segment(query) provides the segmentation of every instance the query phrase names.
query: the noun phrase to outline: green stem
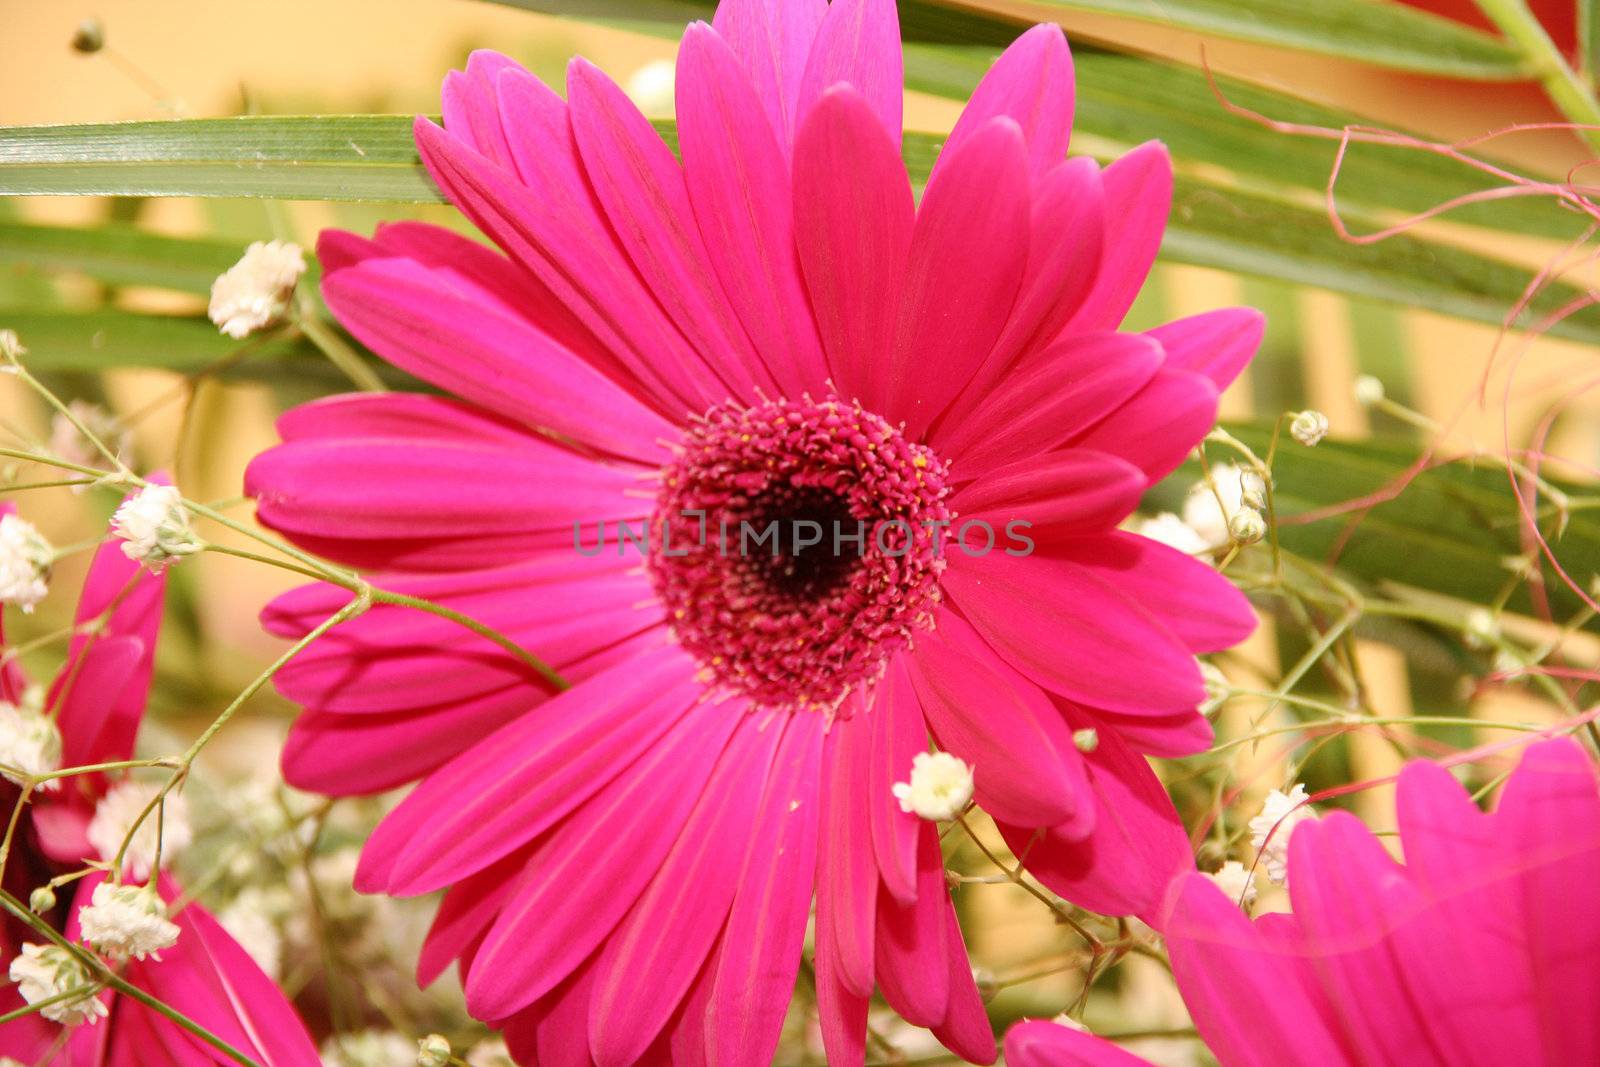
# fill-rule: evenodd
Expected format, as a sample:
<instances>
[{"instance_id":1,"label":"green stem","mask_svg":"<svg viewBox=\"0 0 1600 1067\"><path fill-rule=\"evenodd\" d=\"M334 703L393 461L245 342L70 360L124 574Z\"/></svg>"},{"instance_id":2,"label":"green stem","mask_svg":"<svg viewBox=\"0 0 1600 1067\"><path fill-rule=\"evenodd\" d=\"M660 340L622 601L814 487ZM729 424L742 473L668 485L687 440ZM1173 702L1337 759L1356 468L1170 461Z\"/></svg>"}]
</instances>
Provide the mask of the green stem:
<instances>
[{"instance_id":1,"label":"green stem","mask_svg":"<svg viewBox=\"0 0 1600 1067\"><path fill-rule=\"evenodd\" d=\"M388 391L381 378L364 362L359 354L342 340L334 331L310 313L302 313L297 322L304 335L341 371L360 389L371 392L383 392Z\"/></svg>"},{"instance_id":2,"label":"green stem","mask_svg":"<svg viewBox=\"0 0 1600 1067\"><path fill-rule=\"evenodd\" d=\"M1524 0L1477 0L1478 7L1511 43L1520 49L1543 87L1561 112L1571 122L1583 128L1578 131L1590 147L1600 149L1600 108L1591 89L1572 68Z\"/></svg>"}]
</instances>

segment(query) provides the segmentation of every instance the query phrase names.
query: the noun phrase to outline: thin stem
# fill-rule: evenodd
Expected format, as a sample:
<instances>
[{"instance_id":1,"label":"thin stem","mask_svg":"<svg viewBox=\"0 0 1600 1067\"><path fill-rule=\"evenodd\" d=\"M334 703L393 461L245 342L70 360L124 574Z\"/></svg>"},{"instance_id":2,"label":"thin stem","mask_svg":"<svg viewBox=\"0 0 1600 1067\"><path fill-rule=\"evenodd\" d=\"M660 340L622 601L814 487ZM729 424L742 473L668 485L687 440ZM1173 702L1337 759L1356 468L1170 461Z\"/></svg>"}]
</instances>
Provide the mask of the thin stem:
<instances>
[{"instance_id":1,"label":"thin stem","mask_svg":"<svg viewBox=\"0 0 1600 1067\"><path fill-rule=\"evenodd\" d=\"M1520 49L1542 86L1565 117L1574 124L1582 128L1578 131L1591 148L1600 148L1600 108L1591 89L1572 68L1524 0L1477 0L1478 7L1509 41Z\"/></svg>"}]
</instances>

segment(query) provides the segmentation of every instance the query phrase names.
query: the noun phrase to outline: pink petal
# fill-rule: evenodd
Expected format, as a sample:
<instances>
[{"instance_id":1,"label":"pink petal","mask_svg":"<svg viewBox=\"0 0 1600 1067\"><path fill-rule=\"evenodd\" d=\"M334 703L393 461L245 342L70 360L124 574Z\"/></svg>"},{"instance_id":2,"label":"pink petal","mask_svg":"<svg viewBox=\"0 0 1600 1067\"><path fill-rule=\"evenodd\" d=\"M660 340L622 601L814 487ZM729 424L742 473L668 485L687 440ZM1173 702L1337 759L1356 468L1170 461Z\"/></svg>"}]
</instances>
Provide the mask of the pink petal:
<instances>
[{"instance_id":1,"label":"pink petal","mask_svg":"<svg viewBox=\"0 0 1600 1067\"><path fill-rule=\"evenodd\" d=\"M528 861L531 849L523 849L504 857L488 867L452 885L445 893L420 951L417 966L417 981L420 988L430 985L458 958L462 956L483 937L517 883L516 877Z\"/></svg>"},{"instance_id":2,"label":"pink petal","mask_svg":"<svg viewBox=\"0 0 1600 1067\"><path fill-rule=\"evenodd\" d=\"M794 166L794 217L798 254L831 371L842 395L880 411L888 396L888 369L883 354L891 349L915 217L911 187L901 156L864 98L847 86L826 91L807 116L797 138Z\"/></svg>"},{"instance_id":3,"label":"pink petal","mask_svg":"<svg viewBox=\"0 0 1600 1067\"><path fill-rule=\"evenodd\" d=\"M918 436L974 377L1004 328L1018 296L1028 255L1030 210L1026 149L1020 128L1010 118L995 118L986 123L961 145L944 151L939 172L928 183L916 216L890 368L887 418L907 420L907 432Z\"/></svg>"},{"instance_id":4,"label":"pink petal","mask_svg":"<svg viewBox=\"0 0 1600 1067\"><path fill-rule=\"evenodd\" d=\"M1162 366L1162 353L1156 344L1134 335L1094 333L1064 338L1019 363L963 418L942 420L932 436L933 444L953 460L959 477L974 477L991 468L1035 456L1082 435L1138 394Z\"/></svg>"},{"instance_id":5,"label":"pink petal","mask_svg":"<svg viewBox=\"0 0 1600 1067\"><path fill-rule=\"evenodd\" d=\"M1255 308L1240 307L1216 310L1175 321L1149 331L1147 336L1160 343L1167 356L1167 367L1203 374L1214 382L1219 391L1226 389L1255 355L1264 335L1265 317Z\"/></svg>"},{"instance_id":6,"label":"pink petal","mask_svg":"<svg viewBox=\"0 0 1600 1067\"><path fill-rule=\"evenodd\" d=\"M479 49L470 54L465 72L450 72L446 77L441 94L444 125L451 135L471 146L483 156L508 169L514 166L511 151L497 106L496 85L501 71L518 67L513 60L497 52Z\"/></svg>"},{"instance_id":7,"label":"pink petal","mask_svg":"<svg viewBox=\"0 0 1600 1067\"><path fill-rule=\"evenodd\" d=\"M937 828L931 823L924 822L919 836L917 900L911 905L900 905L885 891L880 891L877 909L875 953L877 979L886 1001L907 1021L926 1028L944 1020L949 999L949 969L945 958L948 952L945 913L950 907Z\"/></svg>"},{"instance_id":8,"label":"pink petal","mask_svg":"<svg viewBox=\"0 0 1600 1067\"><path fill-rule=\"evenodd\" d=\"M1054 1023L1041 1020L1026 1020L1015 1025L1006 1033L1004 1048L1008 1067L1151 1067L1149 1062L1126 1052L1111 1043L1087 1033Z\"/></svg>"},{"instance_id":9,"label":"pink petal","mask_svg":"<svg viewBox=\"0 0 1600 1067\"><path fill-rule=\"evenodd\" d=\"M714 16L713 27L737 59L753 88L759 112L767 115L773 133L785 148L792 142L799 117L798 110L807 62L819 31L826 19L827 0L720 0ZM686 77L680 55L679 79Z\"/></svg>"},{"instance_id":10,"label":"pink petal","mask_svg":"<svg viewBox=\"0 0 1600 1067\"><path fill-rule=\"evenodd\" d=\"M1206 696L1193 655L1171 631L1095 571L1076 562L1037 555L1014 558L996 550L981 558L971 558L958 551L952 555L942 583L960 610L995 649L1027 678L1074 701L1125 713L1170 715L1197 707Z\"/></svg>"},{"instance_id":11,"label":"pink petal","mask_svg":"<svg viewBox=\"0 0 1600 1067\"><path fill-rule=\"evenodd\" d=\"M664 451L661 441L675 437L674 427L611 382L602 373L525 320L507 314L452 286L446 276L409 259L372 259L326 276L321 288L331 310L357 338L392 363L477 404L530 425L618 455L659 463Z\"/></svg>"},{"instance_id":12,"label":"pink petal","mask_svg":"<svg viewBox=\"0 0 1600 1067\"><path fill-rule=\"evenodd\" d=\"M1137 395L1092 429L1074 438L1073 444L1122 456L1143 469L1152 481L1160 480L1181 464L1216 423L1217 391L1210 379L1191 372L1161 368Z\"/></svg>"},{"instance_id":13,"label":"pink petal","mask_svg":"<svg viewBox=\"0 0 1600 1067\"><path fill-rule=\"evenodd\" d=\"M931 1028L936 1037L948 1048L967 1061L977 1064L993 1064L998 1055L986 1008L978 990L953 904L947 903L943 910L947 931L945 940L947 947L946 956L949 973L949 996L945 1020Z\"/></svg>"},{"instance_id":14,"label":"pink petal","mask_svg":"<svg viewBox=\"0 0 1600 1067\"><path fill-rule=\"evenodd\" d=\"M685 34L678 59L677 102L678 129L689 198L722 286L757 350L762 354L779 385L791 395L822 389L828 373L795 256L793 202L790 174L779 139L762 119L762 103L729 46L705 24L692 24Z\"/></svg>"},{"instance_id":15,"label":"pink petal","mask_svg":"<svg viewBox=\"0 0 1600 1067\"><path fill-rule=\"evenodd\" d=\"M1026 523L1028 535L1048 544L1055 537L1113 528L1137 507L1147 484L1143 472L1126 461L1104 453L1076 449L1029 457L990 471L957 491L950 501L960 518L959 522L984 521L996 532L1007 529L1013 521Z\"/></svg>"},{"instance_id":16,"label":"pink petal","mask_svg":"<svg viewBox=\"0 0 1600 1067\"><path fill-rule=\"evenodd\" d=\"M1074 75L1072 59L1063 31L1056 24L1039 24L1012 43L979 82L946 144L934 173L938 174L952 151L968 143L989 120L1003 116L1016 121L1026 142L1029 170L1036 177L1043 176L1065 159L1071 131L1074 105Z\"/></svg>"},{"instance_id":17,"label":"pink petal","mask_svg":"<svg viewBox=\"0 0 1600 1067\"><path fill-rule=\"evenodd\" d=\"M898 150L903 124L903 58L898 20L894 0L839 0L829 5L810 52L801 85L795 125L802 129L811 109L833 87L844 83L859 91Z\"/></svg>"},{"instance_id":18,"label":"pink petal","mask_svg":"<svg viewBox=\"0 0 1600 1067\"><path fill-rule=\"evenodd\" d=\"M832 946L837 942L837 933L833 928L835 913L820 906L820 897L816 921L816 951L814 961L818 1014L826 1060L830 1067L864 1067L869 997L852 991L837 970L841 955Z\"/></svg>"},{"instance_id":19,"label":"pink petal","mask_svg":"<svg viewBox=\"0 0 1600 1067\"><path fill-rule=\"evenodd\" d=\"M1067 326L1072 332L1117 329L1143 285L1154 262L1168 220L1173 190L1172 163L1164 144L1152 141L1139 146L1107 167L1102 175L1107 225L1103 257L1094 290Z\"/></svg>"},{"instance_id":20,"label":"pink petal","mask_svg":"<svg viewBox=\"0 0 1600 1067\"><path fill-rule=\"evenodd\" d=\"M709 1009L701 1025L709 1041L706 1062L723 1067L769 1062L776 1048L799 966L814 885L821 802L822 717L802 714L790 717L759 812L756 834L747 855L725 932L710 992Z\"/></svg>"},{"instance_id":21,"label":"pink petal","mask_svg":"<svg viewBox=\"0 0 1600 1067\"><path fill-rule=\"evenodd\" d=\"M775 385L729 304L711 264L711 255L696 225L682 169L652 125L607 75L580 58L569 65L568 90L573 131L588 175L624 249L666 311L732 395L753 403L756 388L774 389Z\"/></svg>"},{"instance_id":22,"label":"pink petal","mask_svg":"<svg viewBox=\"0 0 1600 1067\"><path fill-rule=\"evenodd\" d=\"M440 443L467 443L514 448L529 438L526 427L473 406L447 397L412 393L359 393L324 397L293 408L279 416L275 426L283 442L372 438L388 439L407 438Z\"/></svg>"},{"instance_id":23,"label":"pink petal","mask_svg":"<svg viewBox=\"0 0 1600 1067\"><path fill-rule=\"evenodd\" d=\"M873 725L869 781L871 832L876 860L885 889L901 904L914 903L917 894L916 877L917 840L921 821L915 814L902 810L891 789L896 781L905 781L917 753L928 750L928 737L920 702L913 688L902 656L891 664L884 678L875 689L870 713Z\"/></svg>"},{"instance_id":24,"label":"pink petal","mask_svg":"<svg viewBox=\"0 0 1600 1067\"><path fill-rule=\"evenodd\" d=\"M824 957L836 978L853 996L870 997L874 986L873 955L873 925L878 883L877 867L872 850L869 804L871 726L859 714L835 720L827 737L823 759L823 815L818 868L817 912L819 917L816 949L819 971ZM821 935L824 927L832 932L827 939Z\"/></svg>"},{"instance_id":25,"label":"pink petal","mask_svg":"<svg viewBox=\"0 0 1600 1067\"><path fill-rule=\"evenodd\" d=\"M1086 779L1080 756L1054 707L1040 690L1005 665L957 615L942 611L935 631L921 642L915 655L909 658L910 678L939 744L973 766L975 797L994 818L1029 826L1047 826L1073 821L1085 810ZM910 771L909 766L898 769L903 781Z\"/></svg>"},{"instance_id":26,"label":"pink petal","mask_svg":"<svg viewBox=\"0 0 1600 1067\"><path fill-rule=\"evenodd\" d=\"M751 845L756 816L782 731L770 722L764 730L756 715L746 715L701 795L694 811L645 892L629 911L602 949L590 1009L589 1043L597 1067L626 1067L640 1057L666 1024L706 960L727 919Z\"/></svg>"},{"instance_id":27,"label":"pink petal","mask_svg":"<svg viewBox=\"0 0 1600 1067\"><path fill-rule=\"evenodd\" d=\"M656 876L697 802L708 792L707 785L729 739L748 713L741 704L697 705L673 732L558 825L535 852L473 962L465 983L469 1010L479 1018L503 1017L541 998L576 969L615 929Z\"/></svg>"},{"instance_id":28,"label":"pink petal","mask_svg":"<svg viewBox=\"0 0 1600 1067\"><path fill-rule=\"evenodd\" d=\"M1129 747L1145 755L1173 758L1197 754L1210 748L1215 740L1212 723L1197 711L1165 717L1147 716L1124 716L1098 710L1095 715L1107 728L1114 729Z\"/></svg>"},{"instance_id":29,"label":"pink petal","mask_svg":"<svg viewBox=\"0 0 1600 1067\"><path fill-rule=\"evenodd\" d=\"M62 767L130 759L133 755L133 738L143 711L143 700L132 710L122 698L126 687L135 683L146 651L142 640L134 636L104 637L81 647L62 669L48 698L62 735Z\"/></svg>"}]
</instances>

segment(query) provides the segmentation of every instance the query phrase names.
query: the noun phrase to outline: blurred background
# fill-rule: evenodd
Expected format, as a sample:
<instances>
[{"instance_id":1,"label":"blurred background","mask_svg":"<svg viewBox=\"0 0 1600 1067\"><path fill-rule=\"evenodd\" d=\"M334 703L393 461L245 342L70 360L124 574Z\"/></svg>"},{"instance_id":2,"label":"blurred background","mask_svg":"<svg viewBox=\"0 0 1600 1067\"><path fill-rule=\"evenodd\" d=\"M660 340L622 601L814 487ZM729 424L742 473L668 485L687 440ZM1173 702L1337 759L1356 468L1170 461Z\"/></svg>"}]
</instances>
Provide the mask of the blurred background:
<instances>
[{"instance_id":1,"label":"blurred background","mask_svg":"<svg viewBox=\"0 0 1600 1067\"><path fill-rule=\"evenodd\" d=\"M470 0L99 0L92 6L54 0L0 0L0 126L259 114L436 113L439 81L475 47L500 49L558 87L568 58L579 52L613 75L653 117L670 117L674 36L621 24L599 25ZM1600 463L1600 403L1586 388L1595 360L1590 343L1527 336L1409 306L1403 290L1363 300L1271 277L1162 262L1134 312L1133 328L1240 302L1265 309L1270 325L1265 350L1223 400L1224 417L1251 426L1306 407L1326 413L1337 441L1379 441L1400 455L1484 456L1488 485L1506 485L1492 458L1524 445L1553 404L1568 400L1544 449L1564 462L1551 469L1582 484ZM1196 66L1204 59L1215 71L1441 139L1473 136L1516 122L1556 118L1537 86L1448 80L1333 56L1295 54L1160 24L1160 2L1136 19L999 0L977 6L1012 19L1056 18L1074 41ZM281 236L309 248L328 225L368 231L378 220L414 216L467 230L449 207L230 199L51 197L0 198L0 328L41 312L106 307L165 315L202 315L204 296L137 284L109 284L42 260L8 226L116 224L233 247ZM470 1033L448 979L426 997L407 978L426 907L365 903L348 896L348 863L382 804L343 804L327 815L310 876L337 898L330 927L295 931L291 901L239 909L264 945L276 941L277 971L321 1029ZM44 375L57 394L100 404L126 427L135 469L173 471L188 495L250 514L238 499L244 463L274 439L273 416L290 404L342 387L330 367L298 376L205 375L88 363ZM254 621L261 604L290 583L280 572L209 554L176 569L146 749L163 753L194 733L279 651ZM1458 716L1524 722L1555 722L1557 707L1521 686L1481 684L1493 666L1485 656L1425 633L1369 626L1350 645L1369 704L1389 716ZM960 893L973 954L994 993L996 1019L1055 1014L1075 1004L1084 985L1082 945L1017 886L980 883ZM1501 734L1397 729L1349 737L1304 763L1282 745L1261 742L1167 773L1187 813L1219 810L1220 780L1235 821L1256 812L1266 791L1300 777L1315 788L1392 774L1406 755ZM1151 1035L1139 1051L1172 1064L1204 1062L1161 963L1135 954L1096 987L1084 1017L1105 1032ZM263 796L302 814L316 802L277 794L274 754L293 709L263 693L204 756L199 786L217 791L216 815L251 810ZM1491 233L1442 219L1422 229L1442 242L1514 263L1525 280L1562 255L1567 244L1554 236ZM113 500L50 489L18 498L20 509L58 545L76 544L102 527ZM1271 689L1308 646L1305 632L1278 619L1222 664L1242 688ZM1517 172L1560 180L1590 156L1580 138L1560 129L1502 139L1487 150ZM0 411L8 434L39 445L52 437L47 409L13 381L0 377ZM1218 735L1239 737L1292 717L1264 701L1236 696L1221 713ZM43 632L67 618L86 554L58 567L55 595L19 632ZM961 108L954 99L909 93L907 128L946 131ZM238 895L254 884L251 863L286 865L264 843L265 860L212 853L222 892ZM1393 825L1388 792L1380 786L1342 800L1379 828ZM1356 402L1354 382L1371 374L1414 420ZM786 1053L797 1063L818 1061L801 1005ZM883 1034L913 1060L937 1048L887 1019ZM1535 643L1562 629L1510 612L1505 624ZM72 47L86 18L103 30L104 47L90 55ZM1567 633L1565 649L1574 662L1593 662L1590 639ZM953 856L952 867L991 876L976 852ZM1197 115L1223 112L1214 95L1196 96ZM1153 506L1172 507L1195 470ZM1176 153L1179 172L1216 169ZM15 466L4 480L28 480Z\"/></svg>"}]
</instances>

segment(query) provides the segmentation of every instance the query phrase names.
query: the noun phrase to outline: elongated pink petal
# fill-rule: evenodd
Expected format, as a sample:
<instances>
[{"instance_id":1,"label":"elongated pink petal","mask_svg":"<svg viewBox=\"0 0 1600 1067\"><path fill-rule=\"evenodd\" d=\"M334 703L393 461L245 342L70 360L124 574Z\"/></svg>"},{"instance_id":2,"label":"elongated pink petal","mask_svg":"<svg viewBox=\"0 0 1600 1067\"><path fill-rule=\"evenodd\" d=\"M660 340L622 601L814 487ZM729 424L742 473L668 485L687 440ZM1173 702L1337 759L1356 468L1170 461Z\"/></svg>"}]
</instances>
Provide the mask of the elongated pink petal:
<instances>
[{"instance_id":1,"label":"elongated pink petal","mask_svg":"<svg viewBox=\"0 0 1600 1067\"><path fill-rule=\"evenodd\" d=\"M1064 160L1071 133L1075 94L1073 62L1061 27L1048 23L1034 26L1011 44L980 81L953 130L935 170L937 175L950 153L974 138L985 123L996 117L1007 117L1017 122L1026 142L1030 172L1041 177Z\"/></svg>"},{"instance_id":2,"label":"elongated pink petal","mask_svg":"<svg viewBox=\"0 0 1600 1067\"><path fill-rule=\"evenodd\" d=\"M563 693L488 737L425 781L379 825L367 844L366 857L398 856L382 883L370 878L365 860L356 880L359 886L403 895L431 891L490 864L558 822L663 735L686 711L694 700L693 664L673 647L636 659Z\"/></svg>"},{"instance_id":3,"label":"elongated pink petal","mask_svg":"<svg viewBox=\"0 0 1600 1067\"><path fill-rule=\"evenodd\" d=\"M1114 729L1132 749L1145 755L1173 758L1197 754L1210 748L1215 737L1212 723L1197 711L1165 717L1149 716L1126 716L1097 710L1095 716L1107 728Z\"/></svg>"},{"instance_id":4,"label":"elongated pink petal","mask_svg":"<svg viewBox=\"0 0 1600 1067\"><path fill-rule=\"evenodd\" d=\"M487 158L509 169L514 165L510 148L497 105L496 84L501 71L517 67L515 62L502 54L481 48L470 55L464 72L451 71L446 77L442 91L442 117L447 130Z\"/></svg>"},{"instance_id":5,"label":"elongated pink petal","mask_svg":"<svg viewBox=\"0 0 1600 1067\"><path fill-rule=\"evenodd\" d=\"M946 956L949 973L949 997L944 1020L931 1028L936 1037L948 1048L970 1063L987 1065L995 1062L998 1054L986 1007L978 990L953 903L947 903L943 910L946 927Z\"/></svg>"},{"instance_id":6,"label":"elongated pink petal","mask_svg":"<svg viewBox=\"0 0 1600 1067\"><path fill-rule=\"evenodd\" d=\"M769 1062L776 1048L799 966L815 880L816 857L821 811L821 762L823 730L820 716L796 715L789 720L760 809L756 833L745 862L724 935L709 997L708 1012L699 1024L708 1039L706 1061L716 1067Z\"/></svg>"},{"instance_id":7,"label":"elongated pink petal","mask_svg":"<svg viewBox=\"0 0 1600 1067\"><path fill-rule=\"evenodd\" d=\"M707 958L726 921L748 853L765 784L782 732L775 727L762 728L755 715L747 715L724 753L687 823L648 887L614 932L601 953L590 1011L589 1042L597 1067L626 1067L642 1055L665 1026Z\"/></svg>"},{"instance_id":8,"label":"elongated pink petal","mask_svg":"<svg viewBox=\"0 0 1600 1067\"><path fill-rule=\"evenodd\" d=\"M1014 1025L1007 1033L1003 1044L1009 1067L1151 1067L1149 1062L1126 1052L1111 1043L1087 1033L1054 1023L1041 1020L1027 1020Z\"/></svg>"},{"instance_id":9,"label":"elongated pink petal","mask_svg":"<svg viewBox=\"0 0 1600 1067\"><path fill-rule=\"evenodd\" d=\"M818 947L814 960L819 1021L826 1058L830 1067L860 1067L864 1066L869 997L852 992L837 970L839 954L833 947L838 935L831 925L836 914L818 907L816 925L816 943Z\"/></svg>"},{"instance_id":10,"label":"elongated pink petal","mask_svg":"<svg viewBox=\"0 0 1600 1067\"><path fill-rule=\"evenodd\" d=\"M903 161L866 101L851 88L835 88L825 93L807 116L797 139L794 167L795 236L800 261L831 371L842 395L880 411L888 396L888 366L883 354L891 349L915 218L911 188Z\"/></svg>"},{"instance_id":11,"label":"elongated pink petal","mask_svg":"<svg viewBox=\"0 0 1600 1067\"><path fill-rule=\"evenodd\" d=\"M1045 543L1053 538L1110 529L1127 517L1137 506L1147 485L1144 473L1130 463L1115 456L1083 449L1073 449L1022 459L985 473L982 477L959 489L951 500L963 523L979 519L998 532L1014 521L1027 523L1029 535Z\"/></svg>"},{"instance_id":12,"label":"elongated pink petal","mask_svg":"<svg viewBox=\"0 0 1600 1067\"><path fill-rule=\"evenodd\" d=\"M1173 190L1172 163L1164 144L1149 141L1111 163L1102 173L1107 227L1099 275L1094 290L1066 328L1074 332L1117 329L1143 285L1154 262L1168 220Z\"/></svg>"},{"instance_id":13,"label":"elongated pink petal","mask_svg":"<svg viewBox=\"0 0 1600 1067\"><path fill-rule=\"evenodd\" d=\"M405 438L446 443L469 443L515 447L527 439L527 427L468 404L447 397L409 393L360 393L323 397L293 408L279 416L275 427L284 442L370 438L388 439Z\"/></svg>"},{"instance_id":14,"label":"elongated pink petal","mask_svg":"<svg viewBox=\"0 0 1600 1067\"><path fill-rule=\"evenodd\" d=\"M516 876L528 861L530 849L523 849L506 856L490 866L452 885L445 893L419 953L417 968L417 979L419 987L430 985L457 959L484 936L516 884Z\"/></svg>"},{"instance_id":15,"label":"elongated pink petal","mask_svg":"<svg viewBox=\"0 0 1600 1067\"><path fill-rule=\"evenodd\" d=\"M848 719L835 719L824 750L823 779L824 814L818 866L817 910L819 915L816 948L819 972L824 956L836 980L857 997L870 997L874 986L873 953L873 926L879 876L872 847L867 789L870 779L871 726L858 715ZM821 935L824 926L832 932L826 940Z\"/></svg>"},{"instance_id":16,"label":"elongated pink petal","mask_svg":"<svg viewBox=\"0 0 1600 1067\"><path fill-rule=\"evenodd\" d=\"M976 374L1004 328L1017 298L1028 256L1030 207L1026 149L1021 131L1013 119L1001 117L988 121L960 146L945 150L940 171L929 183L917 212L892 356L885 417L906 420L908 432L916 436L938 416Z\"/></svg>"},{"instance_id":17,"label":"elongated pink petal","mask_svg":"<svg viewBox=\"0 0 1600 1067\"><path fill-rule=\"evenodd\" d=\"M754 89L758 113L766 115L774 134L785 149L793 141L807 61L827 14L827 0L720 0L714 16L714 29L738 59L740 67ZM689 76L680 65L679 80Z\"/></svg>"},{"instance_id":18,"label":"elongated pink petal","mask_svg":"<svg viewBox=\"0 0 1600 1067\"><path fill-rule=\"evenodd\" d=\"M906 780L917 753L928 750L928 738L922 708L907 672L905 657L899 657L889 668L885 677L875 689L871 711L873 736L868 786L872 801L869 811L874 852L885 889L901 904L913 904L917 895L916 872L917 839L921 821L915 814L903 810L893 795L893 784Z\"/></svg>"},{"instance_id":19,"label":"elongated pink petal","mask_svg":"<svg viewBox=\"0 0 1600 1067\"><path fill-rule=\"evenodd\" d=\"M801 83L795 125L802 130L810 111L828 90L840 84L848 84L860 93L897 149L901 141L903 121L903 60L898 19L894 0L839 0L830 4L812 46ZM796 135L796 155L800 152Z\"/></svg>"},{"instance_id":20,"label":"elongated pink petal","mask_svg":"<svg viewBox=\"0 0 1600 1067\"><path fill-rule=\"evenodd\" d=\"M664 451L661 441L675 435L673 426L611 382L601 372L522 319L504 313L451 286L442 274L406 259L372 259L325 277L322 289L331 310L358 339L396 365L491 410L605 451L646 461L660 461Z\"/></svg>"},{"instance_id":21,"label":"elongated pink petal","mask_svg":"<svg viewBox=\"0 0 1600 1067\"><path fill-rule=\"evenodd\" d=\"M918 1026L933 1026L944 1020L948 1003L950 973L945 957L949 951L945 913L950 907L937 828L931 823L924 823L919 834L917 901L903 906L881 889L877 909L875 953L877 979L886 1001L906 1020Z\"/></svg>"},{"instance_id":22,"label":"elongated pink petal","mask_svg":"<svg viewBox=\"0 0 1600 1067\"><path fill-rule=\"evenodd\" d=\"M697 23L686 31L678 58L677 109L679 135L690 202L721 284L745 329L779 385L791 394L823 390L827 368L794 253L794 216L790 172L777 137L762 119L762 104L733 52L713 30Z\"/></svg>"},{"instance_id":23,"label":"elongated pink petal","mask_svg":"<svg viewBox=\"0 0 1600 1067\"><path fill-rule=\"evenodd\" d=\"M1175 470L1216 423L1217 391L1210 379L1191 372L1161 368L1146 385L1113 416L1098 423L1094 428L1072 440L1074 445L1117 454L1138 465L1154 482Z\"/></svg>"},{"instance_id":24,"label":"elongated pink petal","mask_svg":"<svg viewBox=\"0 0 1600 1067\"><path fill-rule=\"evenodd\" d=\"M465 984L469 1010L480 1018L504 1017L547 995L599 947L641 898L676 844L746 709L733 703L721 706L701 705L690 712L677 729L561 823L536 850L469 968Z\"/></svg>"},{"instance_id":25,"label":"elongated pink petal","mask_svg":"<svg viewBox=\"0 0 1600 1067\"><path fill-rule=\"evenodd\" d=\"M129 759L133 757L132 735L137 730L138 715L128 722L119 717L119 710L126 710L121 699L125 687L133 683L146 652L142 640L134 636L104 637L83 646L81 652L65 665L47 701L55 713L62 736L63 767ZM142 700L137 712L143 714Z\"/></svg>"},{"instance_id":26,"label":"elongated pink petal","mask_svg":"<svg viewBox=\"0 0 1600 1067\"><path fill-rule=\"evenodd\" d=\"M1169 715L1194 708L1204 700L1204 689L1193 656L1173 633L1092 569L1071 561L1037 555L1016 558L997 551L976 559L959 552L953 553L942 583L958 607L990 644L1027 678L1070 699L1120 712Z\"/></svg>"},{"instance_id":27,"label":"elongated pink petal","mask_svg":"<svg viewBox=\"0 0 1600 1067\"><path fill-rule=\"evenodd\" d=\"M1162 353L1156 344L1135 335L1092 333L1064 338L1023 361L1001 379L964 418L943 419L931 438L942 454L952 457L958 477L974 477L989 469L1040 454L1086 434L1142 390L1162 366Z\"/></svg>"},{"instance_id":28,"label":"elongated pink petal","mask_svg":"<svg viewBox=\"0 0 1600 1067\"><path fill-rule=\"evenodd\" d=\"M1220 392L1233 382L1257 352L1264 335L1265 318L1258 309L1239 307L1215 310L1169 323L1148 332L1147 336L1160 343L1167 356L1166 366L1202 374L1211 379Z\"/></svg>"},{"instance_id":29,"label":"elongated pink petal","mask_svg":"<svg viewBox=\"0 0 1600 1067\"><path fill-rule=\"evenodd\" d=\"M942 612L935 632L923 640L910 660L910 677L939 744L973 766L975 795L979 803L996 818L1026 826L1047 826L1074 821L1086 807L1086 782L1082 760L1053 705L1037 687L1006 666L962 620L950 612ZM909 766L899 772L908 777Z\"/></svg>"}]
</instances>

